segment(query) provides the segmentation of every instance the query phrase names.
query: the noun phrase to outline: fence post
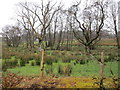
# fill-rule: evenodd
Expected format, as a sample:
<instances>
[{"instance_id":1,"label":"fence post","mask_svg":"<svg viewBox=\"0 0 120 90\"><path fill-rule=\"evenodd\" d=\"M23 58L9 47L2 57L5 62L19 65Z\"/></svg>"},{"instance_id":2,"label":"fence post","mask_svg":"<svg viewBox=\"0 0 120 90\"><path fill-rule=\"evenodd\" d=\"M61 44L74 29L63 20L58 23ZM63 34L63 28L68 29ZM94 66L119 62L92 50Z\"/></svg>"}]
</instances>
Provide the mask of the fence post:
<instances>
[{"instance_id":1,"label":"fence post","mask_svg":"<svg viewBox=\"0 0 120 90\"><path fill-rule=\"evenodd\" d=\"M41 67L40 65L41 69L40 67L41 77L43 77L44 71L44 49L41 50L42 55L41 60Z\"/></svg>"},{"instance_id":2,"label":"fence post","mask_svg":"<svg viewBox=\"0 0 120 90\"><path fill-rule=\"evenodd\" d=\"M103 52L102 50L101 55L100 68L100 88L104 89L102 88L104 88L103 82L104 76L104 50Z\"/></svg>"},{"instance_id":3,"label":"fence post","mask_svg":"<svg viewBox=\"0 0 120 90\"><path fill-rule=\"evenodd\" d=\"M101 52L101 56L100 69L100 77L103 78L104 78L104 51Z\"/></svg>"}]
</instances>

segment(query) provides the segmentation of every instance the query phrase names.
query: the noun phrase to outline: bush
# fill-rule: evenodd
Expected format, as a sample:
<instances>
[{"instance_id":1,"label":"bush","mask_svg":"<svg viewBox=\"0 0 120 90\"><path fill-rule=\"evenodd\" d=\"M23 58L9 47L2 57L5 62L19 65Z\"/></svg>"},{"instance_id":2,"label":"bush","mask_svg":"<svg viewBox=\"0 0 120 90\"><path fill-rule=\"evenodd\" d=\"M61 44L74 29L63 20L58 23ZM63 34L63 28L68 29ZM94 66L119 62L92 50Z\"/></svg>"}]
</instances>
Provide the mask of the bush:
<instances>
[{"instance_id":1,"label":"bush","mask_svg":"<svg viewBox=\"0 0 120 90\"><path fill-rule=\"evenodd\" d=\"M28 56L27 60L32 60L36 59L36 54L32 53L33 54L28 54Z\"/></svg>"},{"instance_id":2,"label":"bush","mask_svg":"<svg viewBox=\"0 0 120 90\"><path fill-rule=\"evenodd\" d=\"M42 57L38 54L35 55L36 65L40 65L41 58Z\"/></svg>"},{"instance_id":3,"label":"bush","mask_svg":"<svg viewBox=\"0 0 120 90\"><path fill-rule=\"evenodd\" d=\"M61 57L61 52L57 50L56 49L53 53L52 51L52 55L57 57Z\"/></svg>"},{"instance_id":4,"label":"bush","mask_svg":"<svg viewBox=\"0 0 120 90\"><path fill-rule=\"evenodd\" d=\"M52 73L53 72L52 67L52 65L46 65L45 70L45 71L47 75Z\"/></svg>"},{"instance_id":5,"label":"bush","mask_svg":"<svg viewBox=\"0 0 120 90\"><path fill-rule=\"evenodd\" d=\"M64 67L64 71L65 75L70 76L70 75L72 72L72 65L68 64L68 65Z\"/></svg>"},{"instance_id":6,"label":"bush","mask_svg":"<svg viewBox=\"0 0 120 90\"><path fill-rule=\"evenodd\" d=\"M35 66L36 65L36 61L34 60L33 60L28 63L32 66Z\"/></svg>"},{"instance_id":7,"label":"bush","mask_svg":"<svg viewBox=\"0 0 120 90\"><path fill-rule=\"evenodd\" d=\"M17 66L18 64L18 59L17 61L14 57L14 59L3 59L2 62L2 69L4 72L7 71L7 68L12 68Z\"/></svg>"},{"instance_id":8,"label":"bush","mask_svg":"<svg viewBox=\"0 0 120 90\"><path fill-rule=\"evenodd\" d=\"M36 60L36 65L40 65L40 61Z\"/></svg>"},{"instance_id":9,"label":"bush","mask_svg":"<svg viewBox=\"0 0 120 90\"><path fill-rule=\"evenodd\" d=\"M8 50L4 49L2 53L2 58L5 59L9 59L13 56L17 56L19 53L18 52L13 50L10 50L6 49Z\"/></svg>"},{"instance_id":10,"label":"bush","mask_svg":"<svg viewBox=\"0 0 120 90\"><path fill-rule=\"evenodd\" d=\"M105 62L107 62L117 60L116 56L117 58L117 56L110 54L106 56L104 56L105 60Z\"/></svg>"},{"instance_id":11,"label":"bush","mask_svg":"<svg viewBox=\"0 0 120 90\"><path fill-rule=\"evenodd\" d=\"M60 74L64 74L63 70L62 67L63 69L62 65L59 65L58 68L58 73Z\"/></svg>"},{"instance_id":12,"label":"bush","mask_svg":"<svg viewBox=\"0 0 120 90\"><path fill-rule=\"evenodd\" d=\"M40 61L41 57L39 54L33 54L35 53L31 54L30 53L26 54L20 54L16 57L22 59L23 61L24 59L26 63L29 63L29 61L34 60L36 60L36 65L40 65Z\"/></svg>"},{"instance_id":13,"label":"bush","mask_svg":"<svg viewBox=\"0 0 120 90\"><path fill-rule=\"evenodd\" d=\"M41 60L41 55L39 54L35 54L34 56L34 60L39 60L37 61Z\"/></svg>"},{"instance_id":14,"label":"bush","mask_svg":"<svg viewBox=\"0 0 120 90\"><path fill-rule=\"evenodd\" d=\"M70 55L66 55L68 56L63 56L62 59L63 62L66 63L70 63L72 59L73 61L74 57Z\"/></svg>"},{"instance_id":15,"label":"bush","mask_svg":"<svg viewBox=\"0 0 120 90\"><path fill-rule=\"evenodd\" d=\"M64 74L64 76L70 76L70 75L72 72L72 65L70 64L65 65L61 66L63 65L59 65L58 70L59 75L60 74Z\"/></svg>"},{"instance_id":16,"label":"bush","mask_svg":"<svg viewBox=\"0 0 120 90\"><path fill-rule=\"evenodd\" d=\"M7 60L2 60L2 70L3 72L7 71L8 66L9 67L7 62L5 61Z\"/></svg>"},{"instance_id":17,"label":"bush","mask_svg":"<svg viewBox=\"0 0 120 90\"><path fill-rule=\"evenodd\" d=\"M41 60L40 62L40 60L36 60L36 65L40 65Z\"/></svg>"},{"instance_id":18,"label":"bush","mask_svg":"<svg viewBox=\"0 0 120 90\"><path fill-rule=\"evenodd\" d=\"M11 59L9 61L11 65L10 66L12 67L16 67L18 65L18 61L15 57L11 57Z\"/></svg>"},{"instance_id":19,"label":"bush","mask_svg":"<svg viewBox=\"0 0 120 90\"><path fill-rule=\"evenodd\" d=\"M76 56L75 58L77 65L79 63L80 64L84 64L88 63L89 59L88 61L89 58L87 56L83 55L81 56Z\"/></svg>"},{"instance_id":20,"label":"bush","mask_svg":"<svg viewBox=\"0 0 120 90\"><path fill-rule=\"evenodd\" d=\"M11 57L12 56L8 53L10 52L7 52L3 51L2 54L2 58L5 59L10 59Z\"/></svg>"},{"instance_id":21,"label":"bush","mask_svg":"<svg viewBox=\"0 0 120 90\"><path fill-rule=\"evenodd\" d=\"M24 59L23 61L21 58L20 62L20 66L25 66L26 63Z\"/></svg>"},{"instance_id":22,"label":"bush","mask_svg":"<svg viewBox=\"0 0 120 90\"><path fill-rule=\"evenodd\" d=\"M25 63L29 63L30 58L30 54L28 54L20 53L17 57L17 58L23 60L21 61L25 61Z\"/></svg>"},{"instance_id":23,"label":"bush","mask_svg":"<svg viewBox=\"0 0 120 90\"><path fill-rule=\"evenodd\" d=\"M45 62L47 65L52 65L53 62L57 62L57 58L54 56L46 56L48 55L44 56Z\"/></svg>"},{"instance_id":24,"label":"bush","mask_svg":"<svg viewBox=\"0 0 120 90\"><path fill-rule=\"evenodd\" d=\"M86 61L84 60L80 60L80 64L86 64Z\"/></svg>"}]
</instances>

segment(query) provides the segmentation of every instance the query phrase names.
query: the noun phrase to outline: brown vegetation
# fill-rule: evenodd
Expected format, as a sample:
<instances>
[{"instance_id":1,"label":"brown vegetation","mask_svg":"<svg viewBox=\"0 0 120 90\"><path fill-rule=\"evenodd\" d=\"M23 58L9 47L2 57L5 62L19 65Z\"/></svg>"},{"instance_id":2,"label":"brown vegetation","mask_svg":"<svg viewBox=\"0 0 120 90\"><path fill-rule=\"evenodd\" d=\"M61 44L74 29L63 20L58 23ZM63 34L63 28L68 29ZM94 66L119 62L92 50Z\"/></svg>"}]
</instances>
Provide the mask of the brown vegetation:
<instances>
[{"instance_id":1,"label":"brown vegetation","mask_svg":"<svg viewBox=\"0 0 120 90\"><path fill-rule=\"evenodd\" d=\"M19 76L15 74L11 73L7 74L4 78L3 76L3 85L2 83L3 88L33 88L31 89L36 88L99 88L100 85L99 84L100 80L99 82L99 78L85 77L64 77L60 78L56 77L52 77L42 76L44 77L36 76L37 77L29 76L30 77ZM114 84L113 79L114 78L104 78L104 84L105 88L115 88L119 87L117 86L118 84L118 80L117 78Z\"/></svg>"}]
</instances>

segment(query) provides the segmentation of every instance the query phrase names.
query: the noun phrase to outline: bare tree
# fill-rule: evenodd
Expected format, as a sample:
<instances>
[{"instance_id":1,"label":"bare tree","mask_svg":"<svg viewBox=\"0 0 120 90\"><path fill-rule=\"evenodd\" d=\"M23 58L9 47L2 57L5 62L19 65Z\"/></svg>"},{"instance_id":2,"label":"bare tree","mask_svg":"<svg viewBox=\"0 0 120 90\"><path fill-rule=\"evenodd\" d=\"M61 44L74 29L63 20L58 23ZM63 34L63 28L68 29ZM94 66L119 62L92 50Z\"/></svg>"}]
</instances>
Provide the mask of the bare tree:
<instances>
[{"instance_id":1,"label":"bare tree","mask_svg":"<svg viewBox=\"0 0 120 90\"><path fill-rule=\"evenodd\" d=\"M64 12L66 16L66 21L65 25L66 35L64 35L68 37L66 37L67 43L67 48L66 46L67 50L73 49L72 48L72 44L74 36L73 29L75 22L73 21L75 21L71 15L70 12L70 10L65 10Z\"/></svg>"},{"instance_id":2,"label":"bare tree","mask_svg":"<svg viewBox=\"0 0 120 90\"><path fill-rule=\"evenodd\" d=\"M3 36L5 41L7 45L7 46L12 47L18 47L20 43L21 37L21 29L18 25L16 26L12 26L8 25L6 26L2 29L3 33Z\"/></svg>"},{"instance_id":3,"label":"bare tree","mask_svg":"<svg viewBox=\"0 0 120 90\"><path fill-rule=\"evenodd\" d=\"M68 11L73 15L73 19L74 18L76 23L77 23L75 27L76 27L78 28L73 28L73 31L74 35L79 42L82 43L83 47L84 46L87 53L90 53L91 46L93 46L96 42L97 41L99 40L100 33L104 25L105 16L105 12L104 9L105 9L104 5L100 2L95 2L91 5L86 5L86 6L81 12L79 11L80 9L79 7L80 3L75 4L77 5L72 5L71 9Z\"/></svg>"},{"instance_id":4,"label":"bare tree","mask_svg":"<svg viewBox=\"0 0 120 90\"><path fill-rule=\"evenodd\" d=\"M59 22L60 25L59 30L59 34L57 47L56 49L60 49L60 45L62 40L62 36L63 28L63 23L61 15L60 17L59 15L60 19L59 17L60 21L59 19L60 23Z\"/></svg>"},{"instance_id":5,"label":"bare tree","mask_svg":"<svg viewBox=\"0 0 120 90\"><path fill-rule=\"evenodd\" d=\"M118 8L115 2L113 0L112 3L110 10L111 10L111 14L112 18L111 16L113 23L113 29L115 33L115 36L117 44L118 52L118 56L120 56L119 54L120 46L120 42L119 38L120 40L118 33L117 25L117 21L118 11L119 13Z\"/></svg>"},{"instance_id":6,"label":"bare tree","mask_svg":"<svg viewBox=\"0 0 120 90\"><path fill-rule=\"evenodd\" d=\"M52 49L53 49L56 43L54 42L56 42L56 38L57 28L58 24L57 26L58 19L58 15L56 14L54 18L53 25L53 36L52 45Z\"/></svg>"},{"instance_id":7,"label":"bare tree","mask_svg":"<svg viewBox=\"0 0 120 90\"><path fill-rule=\"evenodd\" d=\"M30 45L30 48L34 48L34 42L36 38L35 32L34 32L39 26L40 25L36 25L38 21L36 15L35 15L28 10L28 9L24 8L25 7L20 7L20 10L18 16L21 18L17 20L22 24L22 25L25 31L24 31L26 36L27 46L28 48ZM30 7L30 5L26 3L24 3L26 6L28 8ZM38 10L36 8L33 10ZM21 4L19 5L21 6Z\"/></svg>"},{"instance_id":8,"label":"bare tree","mask_svg":"<svg viewBox=\"0 0 120 90\"><path fill-rule=\"evenodd\" d=\"M54 18L53 19L52 23L51 24L48 29L47 36L48 45L51 49L55 49L60 50L61 49L64 37L63 34L65 25L64 24L65 19L64 14L62 11L63 10L58 10L60 11L56 13Z\"/></svg>"},{"instance_id":9,"label":"bare tree","mask_svg":"<svg viewBox=\"0 0 120 90\"><path fill-rule=\"evenodd\" d=\"M61 6L60 8L60 4L55 10L54 8L56 4L53 4L52 6L51 1L48 1L46 5L42 2L44 1L42 0L40 5L31 4L30 6L32 7L33 8L28 7L29 5L27 3L20 3L21 6L33 15L35 15L37 19L39 24L39 28L38 29L34 28L33 24L30 24L30 21L29 24L31 25L32 29L32 30L35 34L38 40L39 40L39 43L40 45L43 39L44 37L45 39L47 29L49 28L50 24L51 23L54 16L56 12L60 10Z\"/></svg>"}]
</instances>

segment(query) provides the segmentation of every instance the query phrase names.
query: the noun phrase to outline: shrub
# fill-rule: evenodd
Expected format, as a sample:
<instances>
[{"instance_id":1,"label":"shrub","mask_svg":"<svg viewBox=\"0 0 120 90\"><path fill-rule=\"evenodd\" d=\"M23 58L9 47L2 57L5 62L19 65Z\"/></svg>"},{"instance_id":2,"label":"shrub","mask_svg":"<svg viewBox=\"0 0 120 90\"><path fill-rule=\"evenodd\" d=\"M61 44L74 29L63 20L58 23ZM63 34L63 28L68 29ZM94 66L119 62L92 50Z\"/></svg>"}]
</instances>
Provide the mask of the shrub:
<instances>
[{"instance_id":1,"label":"shrub","mask_svg":"<svg viewBox=\"0 0 120 90\"><path fill-rule=\"evenodd\" d=\"M15 59L3 59L2 62L2 69L4 72L7 71L7 68L12 68L17 66L18 65L18 61Z\"/></svg>"},{"instance_id":2,"label":"shrub","mask_svg":"<svg viewBox=\"0 0 120 90\"><path fill-rule=\"evenodd\" d=\"M61 54L62 56L66 54L65 52L61 52Z\"/></svg>"},{"instance_id":3,"label":"shrub","mask_svg":"<svg viewBox=\"0 0 120 90\"><path fill-rule=\"evenodd\" d=\"M70 55L65 55L67 56L62 56L62 61L65 63L70 63L73 59L74 61L74 56Z\"/></svg>"},{"instance_id":4,"label":"shrub","mask_svg":"<svg viewBox=\"0 0 120 90\"><path fill-rule=\"evenodd\" d=\"M2 58L5 59L9 59L13 56L17 56L19 53L13 50L3 50L2 54Z\"/></svg>"},{"instance_id":5,"label":"shrub","mask_svg":"<svg viewBox=\"0 0 120 90\"><path fill-rule=\"evenodd\" d=\"M41 57L39 54L36 54L34 59L36 60L36 65L40 65Z\"/></svg>"},{"instance_id":6,"label":"shrub","mask_svg":"<svg viewBox=\"0 0 120 90\"><path fill-rule=\"evenodd\" d=\"M36 65L36 61L34 60L33 60L28 63L32 66L35 66Z\"/></svg>"},{"instance_id":7,"label":"shrub","mask_svg":"<svg viewBox=\"0 0 120 90\"><path fill-rule=\"evenodd\" d=\"M40 65L41 60L40 62L40 60L36 60L36 65Z\"/></svg>"},{"instance_id":8,"label":"shrub","mask_svg":"<svg viewBox=\"0 0 120 90\"><path fill-rule=\"evenodd\" d=\"M58 70L59 75L60 74L64 74L66 76L70 76L70 75L72 72L72 65L70 64L65 65L61 66L63 65L59 65Z\"/></svg>"},{"instance_id":9,"label":"shrub","mask_svg":"<svg viewBox=\"0 0 120 90\"><path fill-rule=\"evenodd\" d=\"M18 61L15 57L11 57L11 59L9 61L11 65L10 66L12 67L16 67L18 65Z\"/></svg>"},{"instance_id":10,"label":"shrub","mask_svg":"<svg viewBox=\"0 0 120 90\"><path fill-rule=\"evenodd\" d=\"M41 59L41 55L39 54L34 54L34 60L40 60Z\"/></svg>"},{"instance_id":11,"label":"shrub","mask_svg":"<svg viewBox=\"0 0 120 90\"><path fill-rule=\"evenodd\" d=\"M64 66L64 70L63 68L65 76L70 76L70 75L72 72L72 67L69 63L68 65Z\"/></svg>"},{"instance_id":12,"label":"shrub","mask_svg":"<svg viewBox=\"0 0 120 90\"><path fill-rule=\"evenodd\" d=\"M36 65L40 65L40 61L36 60Z\"/></svg>"},{"instance_id":13,"label":"shrub","mask_svg":"<svg viewBox=\"0 0 120 90\"><path fill-rule=\"evenodd\" d=\"M117 60L116 56L111 54L110 54L106 56L104 56L105 60L105 62L107 62Z\"/></svg>"},{"instance_id":14,"label":"shrub","mask_svg":"<svg viewBox=\"0 0 120 90\"><path fill-rule=\"evenodd\" d=\"M57 57L61 57L61 52L57 50L53 52L52 51L52 55Z\"/></svg>"},{"instance_id":15,"label":"shrub","mask_svg":"<svg viewBox=\"0 0 120 90\"><path fill-rule=\"evenodd\" d=\"M5 59L10 59L11 57L11 55L7 52L3 52L2 54L2 58Z\"/></svg>"},{"instance_id":16,"label":"shrub","mask_svg":"<svg viewBox=\"0 0 120 90\"><path fill-rule=\"evenodd\" d=\"M58 72L59 74L63 74L63 70L62 67L63 69L62 65L59 65L58 68Z\"/></svg>"},{"instance_id":17,"label":"shrub","mask_svg":"<svg viewBox=\"0 0 120 90\"><path fill-rule=\"evenodd\" d=\"M21 59L20 62L20 66L25 66L26 63L25 60Z\"/></svg>"},{"instance_id":18,"label":"shrub","mask_svg":"<svg viewBox=\"0 0 120 90\"><path fill-rule=\"evenodd\" d=\"M86 61L84 60L80 60L80 64L86 64Z\"/></svg>"},{"instance_id":19,"label":"shrub","mask_svg":"<svg viewBox=\"0 0 120 90\"><path fill-rule=\"evenodd\" d=\"M89 59L88 61L89 58L86 56L82 55L83 56L76 56L75 61L76 59L76 63L83 64L84 64L88 63Z\"/></svg>"},{"instance_id":20,"label":"shrub","mask_svg":"<svg viewBox=\"0 0 120 90\"><path fill-rule=\"evenodd\" d=\"M57 58L54 56L46 56L48 55L44 56L45 62L46 64L51 65L52 65L53 62L57 62Z\"/></svg>"},{"instance_id":21,"label":"shrub","mask_svg":"<svg viewBox=\"0 0 120 90\"><path fill-rule=\"evenodd\" d=\"M52 65L46 65L45 70L46 74L51 74L53 72L52 67Z\"/></svg>"},{"instance_id":22,"label":"shrub","mask_svg":"<svg viewBox=\"0 0 120 90\"><path fill-rule=\"evenodd\" d=\"M7 71L8 65L8 63L4 60L2 60L2 70L3 72Z\"/></svg>"},{"instance_id":23,"label":"shrub","mask_svg":"<svg viewBox=\"0 0 120 90\"><path fill-rule=\"evenodd\" d=\"M36 58L36 54L32 53L33 54L28 54L27 60L34 60Z\"/></svg>"},{"instance_id":24,"label":"shrub","mask_svg":"<svg viewBox=\"0 0 120 90\"><path fill-rule=\"evenodd\" d=\"M26 63L24 64L29 63L31 57L30 54L27 54L21 53L16 57L21 60L21 63Z\"/></svg>"},{"instance_id":25,"label":"shrub","mask_svg":"<svg viewBox=\"0 0 120 90\"><path fill-rule=\"evenodd\" d=\"M30 53L26 54L22 53L23 54L19 54L17 57L17 58L25 61L25 63L29 63L29 61L34 60L36 60L36 65L40 65L40 63L41 55L34 53Z\"/></svg>"}]
</instances>

